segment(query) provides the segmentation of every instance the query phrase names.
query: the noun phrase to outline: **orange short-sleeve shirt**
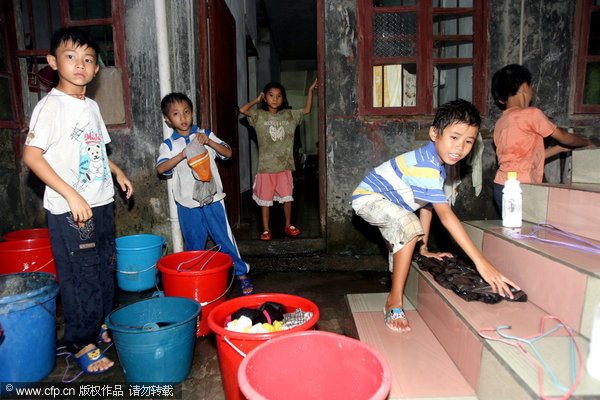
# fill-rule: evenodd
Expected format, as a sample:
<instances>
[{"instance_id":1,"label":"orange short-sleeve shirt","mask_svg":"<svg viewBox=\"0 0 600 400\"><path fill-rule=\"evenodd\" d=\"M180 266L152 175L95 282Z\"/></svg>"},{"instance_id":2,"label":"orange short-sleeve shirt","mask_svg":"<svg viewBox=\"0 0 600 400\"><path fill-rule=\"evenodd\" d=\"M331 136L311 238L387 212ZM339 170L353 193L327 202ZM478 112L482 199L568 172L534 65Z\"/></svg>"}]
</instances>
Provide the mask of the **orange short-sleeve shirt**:
<instances>
[{"instance_id":1,"label":"orange short-sleeve shirt","mask_svg":"<svg viewBox=\"0 0 600 400\"><path fill-rule=\"evenodd\" d=\"M504 111L500 119L496 122L494 130L494 140L499 166L494 182L503 185L507 178L508 172L517 172L517 179L523 183L541 183L543 178L545 155L544 143L543 139L554 132L556 125L549 120L540 109L533 107L522 108L518 107L512 107Z\"/></svg>"}]
</instances>

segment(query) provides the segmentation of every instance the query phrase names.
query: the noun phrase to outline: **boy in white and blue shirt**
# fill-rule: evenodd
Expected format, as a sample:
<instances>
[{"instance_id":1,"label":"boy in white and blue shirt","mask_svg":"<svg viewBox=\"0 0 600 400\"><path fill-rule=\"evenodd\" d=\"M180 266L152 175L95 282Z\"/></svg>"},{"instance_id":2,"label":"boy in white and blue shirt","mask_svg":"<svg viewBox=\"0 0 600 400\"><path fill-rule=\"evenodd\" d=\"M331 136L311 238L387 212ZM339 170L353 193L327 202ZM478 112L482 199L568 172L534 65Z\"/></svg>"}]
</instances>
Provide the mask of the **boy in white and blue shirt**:
<instances>
[{"instance_id":1,"label":"boy in white and blue shirt","mask_svg":"<svg viewBox=\"0 0 600 400\"><path fill-rule=\"evenodd\" d=\"M162 98L161 107L166 123L175 130L173 134L160 145L156 168L157 172L173 179L173 195L177 205L178 217L184 240L186 250L204 250L209 233L215 244L221 245L221 251L232 257L236 276L242 295L254 294L254 288L248 276L249 265L242 260L234 237L229 225L225 208L223 187L215 160L216 157L226 160L233 154L231 148L211 131L200 129L192 123L193 115L193 106L191 100L183 93L172 93ZM195 139L209 152L211 179L215 182L216 190L211 203L203 204L194 199L194 187L197 181L187 161L186 148Z\"/></svg>"},{"instance_id":2,"label":"boy in white and blue shirt","mask_svg":"<svg viewBox=\"0 0 600 400\"><path fill-rule=\"evenodd\" d=\"M499 272L488 262L474 245L448 203L443 190L445 175L444 164L454 165L469 154L477 137L480 124L479 112L469 101L455 100L439 107L429 132L431 141L425 146L387 161L369 172L352 194L352 206L356 214L372 225L378 227L390 251L390 269L392 273L392 287L384 309L384 320L388 328L400 332L407 332L411 330L403 308L403 293L415 245L420 241L419 253L426 257L451 257L451 253L434 253L429 251L427 246L434 209L442 223L459 245L473 261L482 278L488 282L494 291L502 295L513 297L508 285L518 288L514 283ZM414 214L419 209L419 218Z\"/></svg>"}]
</instances>

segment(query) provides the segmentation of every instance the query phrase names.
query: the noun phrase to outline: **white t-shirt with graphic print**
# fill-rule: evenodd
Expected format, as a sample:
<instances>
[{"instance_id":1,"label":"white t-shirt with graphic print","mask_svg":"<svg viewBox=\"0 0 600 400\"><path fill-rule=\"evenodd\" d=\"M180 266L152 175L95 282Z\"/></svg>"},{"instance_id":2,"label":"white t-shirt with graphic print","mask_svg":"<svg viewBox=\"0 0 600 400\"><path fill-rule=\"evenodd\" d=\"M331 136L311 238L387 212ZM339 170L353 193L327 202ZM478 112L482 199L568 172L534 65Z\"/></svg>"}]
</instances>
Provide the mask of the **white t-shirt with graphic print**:
<instances>
[{"instance_id":1,"label":"white t-shirt with graphic print","mask_svg":"<svg viewBox=\"0 0 600 400\"><path fill-rule=\"evenodd\" d=\"M47 96L40 100L34 109L31 120L26 145L37 147L43 150L43 156L57 174L86 200L91 207L106 205L114 200L114 188L105 145L111 141L96 102L88 98L81 100L61 92L53 88ZM70 211L68 203L64 197L46 185L43 207L53 214L61 214Z\"/></svg>"}]
</instances>

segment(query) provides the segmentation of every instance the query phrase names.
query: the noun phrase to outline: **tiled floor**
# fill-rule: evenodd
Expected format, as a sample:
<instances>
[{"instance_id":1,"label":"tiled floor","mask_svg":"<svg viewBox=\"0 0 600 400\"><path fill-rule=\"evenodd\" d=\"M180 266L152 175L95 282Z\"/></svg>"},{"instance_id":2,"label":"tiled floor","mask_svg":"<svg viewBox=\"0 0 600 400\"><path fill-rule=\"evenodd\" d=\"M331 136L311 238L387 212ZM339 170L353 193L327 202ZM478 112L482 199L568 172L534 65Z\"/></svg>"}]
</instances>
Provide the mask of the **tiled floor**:
<instances>
[{"instance_id":1,"label":"tiled floor","mask_svg":"<svg viewBox=\"0 0 600 400\"><path fill-rule=\"evenodd\" d=\"M382 304L386 302L387 293L372 293L368 294L348 294L348 301L357 329L360 340L376 348L384 355L390 366L392 373L392 382L389 399L437 398L460 397L466 400L474 398L473 390L441 345L407 298L404 299L404 308L411 325L411 332L399 334L388 329L382 321Z\"/></svg>"}]
</instances>

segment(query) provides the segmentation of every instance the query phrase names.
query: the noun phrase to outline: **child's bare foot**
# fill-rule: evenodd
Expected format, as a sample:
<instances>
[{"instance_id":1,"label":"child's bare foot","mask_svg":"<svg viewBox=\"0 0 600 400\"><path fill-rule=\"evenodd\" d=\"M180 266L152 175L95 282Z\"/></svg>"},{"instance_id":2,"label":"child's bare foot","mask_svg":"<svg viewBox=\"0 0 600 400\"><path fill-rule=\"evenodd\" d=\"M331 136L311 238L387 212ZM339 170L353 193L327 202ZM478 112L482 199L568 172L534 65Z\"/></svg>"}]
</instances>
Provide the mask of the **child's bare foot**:
<instances>
[{"instance_id":1,"label":"child's bare foot","mask_svg":"<svg viewBox=\"0 0 600 400\"><path fill-rule=\"evenodd\" d=\"M114 366L114 362L109 359L93 344L89 344L82 349L77 353L72 355L73 357L83 372L95 374L107 371Z\"/></svg>"},{"instance_id":2,"label":"child's bare foot","mask_svg":"<svg viewBox=\"0 0 600 400\"><path fill-rule=\"evenodd\" d=\"M386 326L390 329L399 332L407 332L411 331L406 315L402 307L385 306L384 311L384 318Z\"/></svg>"}]
</instances>

